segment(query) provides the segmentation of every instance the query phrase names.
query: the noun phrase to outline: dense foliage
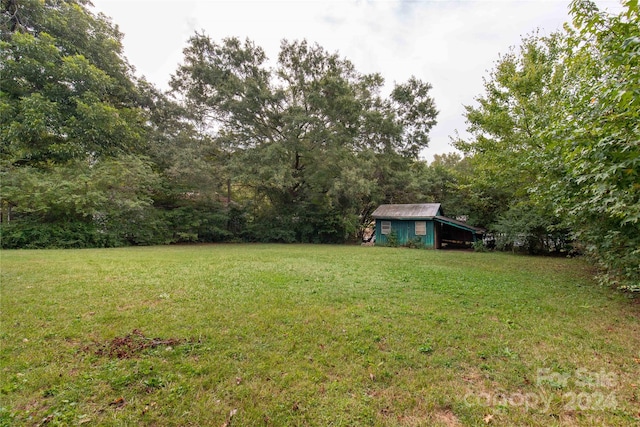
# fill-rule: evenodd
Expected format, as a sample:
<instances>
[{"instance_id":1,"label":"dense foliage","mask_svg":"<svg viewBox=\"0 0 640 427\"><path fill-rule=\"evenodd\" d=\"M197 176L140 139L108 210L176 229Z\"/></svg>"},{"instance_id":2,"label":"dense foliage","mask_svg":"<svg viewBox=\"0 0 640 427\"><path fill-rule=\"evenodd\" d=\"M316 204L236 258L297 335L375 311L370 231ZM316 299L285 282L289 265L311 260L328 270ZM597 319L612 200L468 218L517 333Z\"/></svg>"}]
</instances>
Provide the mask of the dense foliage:
<instances>
[{"instance_id":1,"label":"dense foliage","mask_svg":"<svg viewBox=\"0 0 640 427\"><path fill-rule=\"evenodd\" d=\"M342 242L350 236L355 236L370 219L369 215L376 205L387 200L410 200L402 194L411 180L409 168L421 149L427 146L429 129L434 125L437 112L429 95L430 85L413 78L405 84L396 86L387 100L379 95L384 80L378 75L361 75L349 61L306 42L282 42L276 69L267 68L264 51L251 42L230 38L218 44L205 35L195 34L185 51L184 63L172 79L172 88L195 115L194 119L229 160L224 166L230 199L239 204L247 214L247 231L252 239L278 241Z\"/></svg>"},{"instance_id":2,"label":"dense foliage","mask_svg":"<svg viewBox=\"0 0 640 427\"><path fill-rule=\"evenodd\" d=\"M380 203L441 202L445 213L491 230L497 249L545 253L585 252L595 257L606 281L634 290L640 289L640 124L640 22L637 0L624 0L624 11L617 15L601 13L590 0L575 0L571 5L572 22L561 32L544 37L534 34L523 39L521 46L502 55L485 81L485 90L465 112L471 137L452 141L465 157L455 154L436 156L431 165L417 159L427 145L437 114L430 85L414 77L393 87L386 96L383 76L358 72L350 61L306 41L282 41L279 56L270 62L262 48L251 41L232 38L215 41L202 32L193 35L184 50L184 58L171 79L171 92L164 93L134 74L122 51L122 34L107 16L92 14L88 0L3 0L0 19L0 194L2 248L77 247L216 241L334 242L358 239L370 222L371 213Z\"/></svg>"},{"instance_id":3,"label":"dense foliage","mask_svg":"<svg viewBox=\"0 0 640 427\"><path fill-rule=\"evenodd\" d=\"M626 11L616 16L601 14L592 2L576 0L572 5L574 28L568 30L566 65L572 84L563 87L561 108L565 114L554 121L549 133L557 142L552 151L562 162L558 182L549 186L549 195L579 239L585 243L605 272L603 279L640 292L640 14L637 0L626 0Z\"/></svg>"},{"instance_id":4,"label":"dense foliage","mask_svg":"<svg viewBox=\"0 0 640 427\"><path fill-rule=\"evenodd\" d=\"M478 106L467 106L467 117L473 137L469 140L456 140L455 146L468 154L475 178L468 184L476 198L484 196L489 209L471 205L470 209L497 233L499 247L523 246L534 252L564 249L569 239L581 250L593 256L602 269L605 282L617 284L627 289L640 290L640 76L640 21L637 1L626 1L624 11L618 15L602 14L591 1L574 1L570 7L574 25L567 25L564 32L547 37L534 36L524 39L520 49L501 57L485 85L486 93L477 98ZM488 211L493 217L482 215Z\"/></svg>"},{"instance_id":5,"label":"dense foliage","mask_svg":"<svg viewBox=\"0 0 640 427\"><path fill-rule=\"evenodd\" d=\"M4 0L2 4L2 50L0 111L3 247L74 247L231 240L340 242L356 238L369 223L372 210L383 201L412 201L421 197L411 169L420 151L428 145L428 135L437 114L428 84L414 78L395 87L387 99L379 95L384 82L380 75L360 75L349 61L305 41L283 42L276 69L267 68L265 52L252 42L227 39L218 44L203 34L194 34L184 52L184 62L172 79L173 93L165 94L136 77L122 53L121 34L106 16L92 14L85 0L70 1Z\"/></svg>"},{"instance_id":6,"label":"dense foliage","mask_svg":"<svg viewBox=\"0 0 640 427\"><path fill-rule=\"evenodd\" d=\"M51 2L10 0L2 2L0 86L0 177L2 181L2 246L7 247L87 246L120 244L139 241L137 227L146 223L145 212L152 204L151 193L156 177L147 159L141 155L145 146L145 117L138 103L131 67L122 56L121 35L104 16L95 16L88 12L84 2Z\"/></svg>"}]
</instances>

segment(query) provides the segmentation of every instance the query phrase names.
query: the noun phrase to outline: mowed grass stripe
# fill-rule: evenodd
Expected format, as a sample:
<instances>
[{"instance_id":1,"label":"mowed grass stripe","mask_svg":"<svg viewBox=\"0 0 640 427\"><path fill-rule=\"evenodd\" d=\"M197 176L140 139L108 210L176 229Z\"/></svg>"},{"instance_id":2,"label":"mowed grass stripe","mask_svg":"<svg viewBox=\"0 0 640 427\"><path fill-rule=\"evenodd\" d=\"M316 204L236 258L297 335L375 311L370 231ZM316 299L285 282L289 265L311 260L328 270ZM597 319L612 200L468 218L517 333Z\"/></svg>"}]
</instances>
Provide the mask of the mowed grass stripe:
<instances>
[{"instance_id":1,"label":"mowed grass stripe","mask_svg":"<svg viewBox=\"0 0 640 427\"><path fill-rule=\"evenodd\" d=\"M39 423L105 425L222 425L229 422L239 425L482 425L488 420L497 425L631 425L638 421L638 378L640 374L640 306L626 296L593 284L589 267L580 259L536 258L503 254L319 245L203 245L92 250L1 251L2 373L0 377L1 419L9 425L35 425ZM148 346L123 358L105 356L96 350L126 336ZM540 370L569 380L540 382ZM595 373L615 376L615 384L604 384ZM152 345L155 339L176 340L174 345Z\"/></svg>"}]
</instances>

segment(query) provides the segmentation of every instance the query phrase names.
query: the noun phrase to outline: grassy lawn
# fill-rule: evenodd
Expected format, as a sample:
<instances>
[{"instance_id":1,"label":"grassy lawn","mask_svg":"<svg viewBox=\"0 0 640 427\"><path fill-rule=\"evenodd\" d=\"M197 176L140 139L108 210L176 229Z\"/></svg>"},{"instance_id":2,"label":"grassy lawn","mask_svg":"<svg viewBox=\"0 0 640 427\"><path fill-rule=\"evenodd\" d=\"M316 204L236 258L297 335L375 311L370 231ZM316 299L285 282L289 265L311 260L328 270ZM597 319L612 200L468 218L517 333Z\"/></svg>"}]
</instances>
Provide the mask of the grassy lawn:
<instances>
[{"instance_id":1,"label":"grassy lawn","mask_svg":"<svg viewBox=\"0 0 640 427\"><path fill-rule=\"evenodd\" d=\"M282 245L210 245L89 250L1 252L0 425L188 425L199 426L392 425L591 425L628 426L640 423L640 304L624 295L594 284L584 261L479 253L340 246Z\"/></svg>"}]
</instances>

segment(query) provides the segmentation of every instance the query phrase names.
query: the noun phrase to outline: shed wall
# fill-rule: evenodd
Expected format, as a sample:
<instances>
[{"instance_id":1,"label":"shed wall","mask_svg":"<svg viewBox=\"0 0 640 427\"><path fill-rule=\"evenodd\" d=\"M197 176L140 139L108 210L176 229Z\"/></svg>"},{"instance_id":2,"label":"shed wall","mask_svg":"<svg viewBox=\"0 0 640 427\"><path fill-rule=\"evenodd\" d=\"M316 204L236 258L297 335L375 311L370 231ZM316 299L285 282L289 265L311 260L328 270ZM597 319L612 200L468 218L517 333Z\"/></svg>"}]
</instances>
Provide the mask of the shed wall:
<instances>
[{"instance_id":1,"label":"shed wall","mask_svg":"<svg viewBox=\"0 0 640 427\"><path fill-rule=\"evenodd\" d=\"M433 220L417 220L426 222L426 235L420 236L416 236L415 231L415 224L416 220L389 220L391 223L391 232L397 235L398 245L405 245L411 241L419 241L427 248L436 248L435 228ZM382 227L380 222L388 220L382 219L376 219L376 245L384 246L389 244L388 236L381 233Z\"/></svg>"}]
</instances>

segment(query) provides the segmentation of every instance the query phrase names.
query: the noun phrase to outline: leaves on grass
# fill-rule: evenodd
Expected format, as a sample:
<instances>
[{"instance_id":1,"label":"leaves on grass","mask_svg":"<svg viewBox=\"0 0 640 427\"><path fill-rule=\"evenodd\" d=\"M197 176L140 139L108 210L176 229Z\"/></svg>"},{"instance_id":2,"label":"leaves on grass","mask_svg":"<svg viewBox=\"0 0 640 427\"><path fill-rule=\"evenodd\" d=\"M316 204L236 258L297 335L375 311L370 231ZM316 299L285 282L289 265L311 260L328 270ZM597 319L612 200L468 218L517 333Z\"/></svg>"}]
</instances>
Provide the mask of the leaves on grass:
<instances>
[{"instance_id":1,"label":"leaves on grass","mask_svg":"<svg viewBox=\"0 0 640 427\"><path fill-rule=\"evenodd\" d=\"M39 426L43 426L47 424L53 420L55 416L54 414L51 414L49 415L43 419L39 425Z\"/></svg>"},{"instance_id":2,"label":"leaves on grass","mask_svg":"<svg viewBox=\"0 0 640 427\"><path fill-rule=\"evenodd\" d=\"M122 397L120 397L109 403L110 406L114 406L115 408L119 408L123 407L126 403L125 399Z\"/></svg>"},{"instance_id":3,"label":"leaves on grass","mask_svg":"<svg viewBox=\"0 0 640 427\"><path fill-rule=\"evenodd\" d=\"M157 406L157 402L154 401L149 404L145 405L145 406L142 411L142 413L143 415L150 411L150 409L154 408Z\"/></svg>"},{"instance_id":4,"label":"leaves on grass","mask_svg":"<svg viewBox=\"0 0 640 427\"><path fill-rule=\"evenodd\" d=\"M232 409L230 412L228 417L224 424L223 423L222 427L228 427L231 425L231 421L236 414L238 410L236 409Z\"/></svg>"}]
</instances>

